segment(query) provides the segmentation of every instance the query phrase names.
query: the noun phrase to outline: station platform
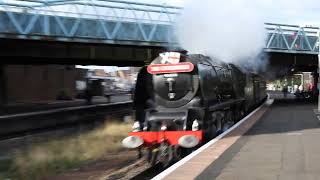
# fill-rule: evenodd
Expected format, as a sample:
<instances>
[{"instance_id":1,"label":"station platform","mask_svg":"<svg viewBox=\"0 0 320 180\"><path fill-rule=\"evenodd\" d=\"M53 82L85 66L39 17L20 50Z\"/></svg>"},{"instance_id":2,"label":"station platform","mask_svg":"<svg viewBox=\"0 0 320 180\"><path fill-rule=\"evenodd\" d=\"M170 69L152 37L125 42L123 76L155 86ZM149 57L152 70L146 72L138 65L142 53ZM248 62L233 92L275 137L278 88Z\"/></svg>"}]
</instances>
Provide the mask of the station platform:
<instances>
[{"instance_id":1,"label":"station platform","mask_svg":"<svg viewBox=\"0 0 320 180\"><path fill-rule=\"evenodd\" d=\"M62 108L73 107L84 106L88 105L86 100L84 99L75 99L71 100L66 100L46 101L40 102L26 103L22 103L8 104L0 107L0 115L5 115L23 113L39 111L50 110ZM100 96L94 96L92 99L92 103L90 104L103 104L121 102L130 101L131 99L131 94L122 94L118 95L112 95L114 96L108 98Z\"/></svg>"},{"instance_id":2,"label":"station platform","mask_svg":"<svg viewBox=\"0 0 320 180\"><path fill-rule=\"evenodd\" d=\"M168 169L153 179L168 179L172 180L185 179L202 179L235 180L274 180L272 179L281 180L313 180L320 179L320 123L313 111L317 104L291 98L284 99L278 97L274 99L268 99L265 104L242 120L229 131L213 140Z\"/></svg>"}]
</instances>

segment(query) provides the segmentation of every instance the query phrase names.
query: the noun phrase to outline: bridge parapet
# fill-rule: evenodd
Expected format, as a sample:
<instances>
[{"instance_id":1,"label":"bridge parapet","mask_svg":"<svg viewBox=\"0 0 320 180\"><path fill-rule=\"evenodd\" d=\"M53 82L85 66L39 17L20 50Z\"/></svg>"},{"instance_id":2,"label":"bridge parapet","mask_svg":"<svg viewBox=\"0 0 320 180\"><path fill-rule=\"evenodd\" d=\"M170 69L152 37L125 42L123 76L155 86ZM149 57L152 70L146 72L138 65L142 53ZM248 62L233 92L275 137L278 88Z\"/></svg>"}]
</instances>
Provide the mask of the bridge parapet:
<instances>
[{"instance_id":1,"label":"bridge parapet","mask_svg":"<svg viewBox=\"0 0 320 180\"><path fill-rule=\"evenodd\" d=\"M303 27L292 25L279 24L265 23L266 29L268 31L268 35L266 43L265 51L270 52L281 52L290 53L313 54L318 54L319 49L318 45L319 39L319 27L310 27L312 26Z\"/></svg>"},{"instance_id":2,"label":"bridge parapet","mask_svg":"<svg viewBox=\"0 0 320 180\"><path fill-rule=\"evenodd\" d=\"M36 0L23 0L8 1L0 0L0 37L5 38L34 39L76 42L101 43L155 46L164 46L176 42L173 35L171 26L175 19L181 8L172 6L140 3L117 0Z\"/></svg>"},{"instance_id":3,"label":"bridge parapet","mask_svg":"<svg viewBox=\"0 0 320 180\"><path fill-rule=\"evenodd\" d=\"M127 45L157 47L178 46L173 28L178 16L183 10L182 8L173 6L141 3L123 0L0 0L0 38L13 39L26 39L47 41L97 43L106 44ZM291 25L266 23L265 26L268 33L265 46L265 52L271 52L294 53L309 54L318 54L319 31L319 27L303 27Z\"/></svg>"}]
</instances>

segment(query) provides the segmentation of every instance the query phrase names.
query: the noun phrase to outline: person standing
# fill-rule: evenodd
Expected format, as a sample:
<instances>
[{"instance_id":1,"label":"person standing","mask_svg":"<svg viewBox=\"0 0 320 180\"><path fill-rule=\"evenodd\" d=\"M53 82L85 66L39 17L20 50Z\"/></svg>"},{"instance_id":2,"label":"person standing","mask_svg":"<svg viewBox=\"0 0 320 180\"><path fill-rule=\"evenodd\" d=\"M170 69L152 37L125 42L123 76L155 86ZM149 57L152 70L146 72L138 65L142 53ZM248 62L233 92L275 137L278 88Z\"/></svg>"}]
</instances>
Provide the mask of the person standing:
<instances>
[{"instance_id":1,"label":"person standing","mask_svg":"<svg viewBox=\"0 0 320 180\"><path fill-rule=\"evenodd\" d=\"M90 87L87 86L86 90L85 91L85 95L86 103L87 105L91 105L92 103L92 93Z\"/></svg>"},{"instance_id":2,"label":"person standing","mask_svg":"<svg viewBox=\"0 0 320 180\"><path fill-rule=\"evenodd\" d=\"M287 96L288 91L288 87L285 85L282 90L284 98L288 97Z\"/></svg>"}]
</instances>

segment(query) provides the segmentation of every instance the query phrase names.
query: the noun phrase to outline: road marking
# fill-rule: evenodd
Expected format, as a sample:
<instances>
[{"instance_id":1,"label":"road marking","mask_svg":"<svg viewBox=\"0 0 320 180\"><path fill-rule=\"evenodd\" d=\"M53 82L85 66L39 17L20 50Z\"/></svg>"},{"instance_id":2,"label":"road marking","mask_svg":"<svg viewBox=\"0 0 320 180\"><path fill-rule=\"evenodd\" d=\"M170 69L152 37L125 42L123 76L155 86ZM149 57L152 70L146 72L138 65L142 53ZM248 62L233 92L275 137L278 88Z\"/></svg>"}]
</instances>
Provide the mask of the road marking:
<instances>
[{"instance_id":1,"label":"road marking","mask_svg":"<svg viewBox=\"0 0 320 180\"><path fill-rule=\"evenodd\" d=\"M153 180L157 180L165 178L167 175L171 174L171 173L194 157L198 155L198 154L217 142L217 141L221 139L243 123L258 111L265 105L270 105L272 104L274 100L272 99L268 99L268 100L257 108L252 112L245 117L229 129L215 138L210 141L195 151L176 163L164 171L153 178L151 179Z\"/></svg>"}]
</instances>

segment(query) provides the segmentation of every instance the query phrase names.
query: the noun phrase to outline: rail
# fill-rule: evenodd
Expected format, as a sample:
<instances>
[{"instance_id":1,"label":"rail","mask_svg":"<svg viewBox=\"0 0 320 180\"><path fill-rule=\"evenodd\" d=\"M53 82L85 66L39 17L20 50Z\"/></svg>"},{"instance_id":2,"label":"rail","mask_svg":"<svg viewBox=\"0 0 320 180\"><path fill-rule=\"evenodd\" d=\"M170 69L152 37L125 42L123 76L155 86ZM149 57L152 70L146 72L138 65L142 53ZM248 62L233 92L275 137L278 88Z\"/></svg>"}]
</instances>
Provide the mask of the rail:
<instances>
[{"instance_id":1,"label":"rail","mask_svg":"<svg viewBox=\"0 0 320 180\"><path fill-rule=\"evenodd\" d=\"M104 121L106 116L107 115L111 115L119 113L130 113L132 110L132 104L131 100L126 102L117 103L99 104L91 105L75 107L60 108L58 109L41 111L35 112L6 115L0 116L0 139L4 137L11 136L16 136L16 134L29 134L29 132L50 128L53 128L67 125L71 125L83 122Z\"/></svg>"}]
</instances>

